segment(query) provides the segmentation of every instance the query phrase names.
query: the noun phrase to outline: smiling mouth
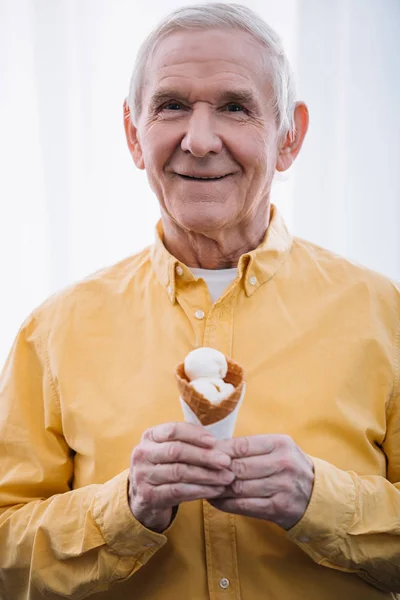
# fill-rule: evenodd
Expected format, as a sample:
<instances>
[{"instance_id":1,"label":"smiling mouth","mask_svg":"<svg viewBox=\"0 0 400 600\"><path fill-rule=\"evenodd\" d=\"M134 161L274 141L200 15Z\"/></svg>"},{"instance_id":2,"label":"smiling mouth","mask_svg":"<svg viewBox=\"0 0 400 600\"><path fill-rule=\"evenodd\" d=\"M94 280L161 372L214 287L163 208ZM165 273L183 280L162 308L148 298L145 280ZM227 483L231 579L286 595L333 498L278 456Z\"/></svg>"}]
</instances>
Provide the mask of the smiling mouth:
<instances>
[{"instance_id":1,"label":"smiling mouth","mask_svg":"<svg viewBox=\"0 0 400 600\"><path fill-rule=\"evenodd\" d=\"M185 175L178 173L176 174L183 179L191 181L216 181L221 180L229 176L231 174L227 174L225 175L212 177L202 176L193 176Z\"/></svg>"}]
</instances>

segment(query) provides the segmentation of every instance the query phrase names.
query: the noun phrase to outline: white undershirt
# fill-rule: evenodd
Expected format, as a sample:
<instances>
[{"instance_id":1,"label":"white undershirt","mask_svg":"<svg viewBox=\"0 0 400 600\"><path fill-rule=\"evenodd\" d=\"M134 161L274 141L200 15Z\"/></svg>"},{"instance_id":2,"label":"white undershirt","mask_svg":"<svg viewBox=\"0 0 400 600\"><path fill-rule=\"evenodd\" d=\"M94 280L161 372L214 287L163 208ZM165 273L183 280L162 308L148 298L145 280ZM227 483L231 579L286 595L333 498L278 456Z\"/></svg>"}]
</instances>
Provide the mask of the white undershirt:
<instances>
[{"instance_id":1,"label":"white undershirt","mask_svg":"<svg viewBox=\"0 0 400 600\"><path fill-rule=\"evenodd\" d=\"M219 298L230 284L237 276L237 268L221 269L217 269L213 270L197 268L191 268L193 275L197 278L203 278L208 287L213 303Z\"/></svg>"}]
</instances>

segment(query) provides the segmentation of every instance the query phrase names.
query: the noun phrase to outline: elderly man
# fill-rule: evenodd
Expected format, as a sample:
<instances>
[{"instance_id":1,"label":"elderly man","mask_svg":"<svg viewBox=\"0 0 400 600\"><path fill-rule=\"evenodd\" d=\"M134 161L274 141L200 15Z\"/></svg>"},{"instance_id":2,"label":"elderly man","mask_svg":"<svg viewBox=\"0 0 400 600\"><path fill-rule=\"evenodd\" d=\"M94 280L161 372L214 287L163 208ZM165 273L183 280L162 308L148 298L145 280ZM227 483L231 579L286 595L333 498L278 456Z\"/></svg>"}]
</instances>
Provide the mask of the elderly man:
<instances>
[{"instance_id":1,"label":"elderly man","mask_svg":"<svg viewBox=\"0 0 400 600\"><path fill-rule=\"evenodd\" d=\"M136 166L144 170L161 207L161 219L153 246L53 297L31 315L22 326L2 375L0 413L0 597L4 600L54 598L239 600L273 599L342 600L393 598L400 589L400 499L399 292L390 281L303 240L292 238L269 198L274 172L287 170L298 154L308 128L306 104L296 101L291 72L277 35L251 11L238 5L211 4L180 9L165 19L141 46L125 110L125 126L129 148ZM200 426L183 423L173 371L186 354L197 346L212 346L243 364L248 387L232 440L217 441Z\"/></svg>"}]
</instances>

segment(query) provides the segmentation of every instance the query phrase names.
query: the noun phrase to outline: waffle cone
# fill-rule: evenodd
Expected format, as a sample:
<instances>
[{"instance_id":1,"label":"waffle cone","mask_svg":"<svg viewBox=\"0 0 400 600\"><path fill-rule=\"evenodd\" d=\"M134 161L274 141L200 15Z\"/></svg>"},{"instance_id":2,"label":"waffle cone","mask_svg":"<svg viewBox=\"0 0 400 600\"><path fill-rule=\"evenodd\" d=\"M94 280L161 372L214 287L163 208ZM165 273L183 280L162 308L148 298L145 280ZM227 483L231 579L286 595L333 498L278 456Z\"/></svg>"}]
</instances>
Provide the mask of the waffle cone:
<instances>
[{"instance_id":1,"label":"waffle cone","mask_svg":"<svg viewBox=\"0 0 400 600\"><path fill-rule=\"evenodd\" d=\"M181 398L186 402L204 426L209 425L221 420L230 414L236 407L240 399L243 390L244 382L244 372L242 367L237 363L227 358L228 370L226 375L224 381L233 385L235 389L231 394L218 405L213 404L190 385L184 369L184 362L180 363L177 367L175 373Z\"/></svg>"}]
</instances>

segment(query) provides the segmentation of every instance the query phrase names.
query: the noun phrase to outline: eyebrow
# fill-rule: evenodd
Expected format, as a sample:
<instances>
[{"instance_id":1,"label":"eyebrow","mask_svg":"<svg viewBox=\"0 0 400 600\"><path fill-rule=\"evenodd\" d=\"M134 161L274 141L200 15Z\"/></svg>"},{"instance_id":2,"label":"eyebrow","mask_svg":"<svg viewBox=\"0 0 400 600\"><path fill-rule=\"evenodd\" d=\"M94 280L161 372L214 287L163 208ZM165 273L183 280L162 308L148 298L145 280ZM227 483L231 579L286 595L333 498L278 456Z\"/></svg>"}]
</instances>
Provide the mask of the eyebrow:
<instances>
[{"instance_id":1,"label":"eyebrow","mask_svg":"<svg viewBox=\"0 0 400 600\"><path fill-rule=\"evenodd\" d=\"M247 89L230 89L222 91L218 96L218 102L221 103L230 103L228 102L243 104L254 108L258 108L258 103L252 91ZM165 101L172 99L186 103L188 102L187 96L176 89L172 88L164 88L166 89L161 89L155 92L150 99L149 106L152 111Z\"/></svg>"},{"instance_id":2,"label":"eyebrow","mask_svg":"<svg viewBox=\"0 0 400 600\"><path fill-rule=\"evenodd\" d=\"M254 95L251 91L246 89L237 90L231 89L233 90L225 90L219 97L220 102L236 102L241 104L245 104L255 106L259 105L258 104Z\"/></svg>"}]
</instances>

